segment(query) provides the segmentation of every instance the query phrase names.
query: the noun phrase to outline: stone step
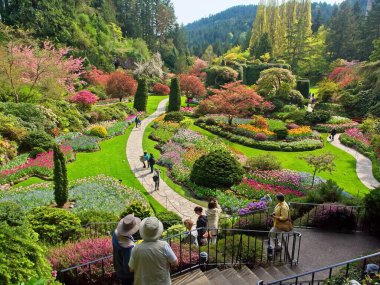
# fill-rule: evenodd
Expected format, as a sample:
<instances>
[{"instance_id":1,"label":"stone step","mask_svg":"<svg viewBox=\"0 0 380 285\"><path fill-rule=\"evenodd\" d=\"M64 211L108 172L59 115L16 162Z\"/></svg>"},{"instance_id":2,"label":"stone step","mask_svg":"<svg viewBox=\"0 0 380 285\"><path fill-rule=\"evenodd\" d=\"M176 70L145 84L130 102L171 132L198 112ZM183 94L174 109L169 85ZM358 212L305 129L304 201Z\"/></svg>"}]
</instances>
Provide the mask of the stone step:
<instances>
[{"instance_id":1,"label":"stone step","mask_svg":"<svg viewBox=\"0 0 380 285\"><path fill-rule=\"evenodd\" d=\"M264 269L275 279L275 280L284 278L288 276L288 275L283 274L277 267L272 266Z\"/></svg>"},{"instance_id":2,"label":"stone step","mask_svg":"<svg viewBox=\"0 0 380 285\"><path fill-rule=\"evenodd\" d=\"M186 274L173 279L172 281L172 285L210 285L212 284L200 269L197 269L197 270L186 273Z\"/></svg>"},{"instance_id":3,"label":"stone step","mask_svg":"<svg viewBox=\"0 0 380 285\"><path fill-rule=\"evenodd\" d=\"M244 285L249 285L239 274L234 268L230 268L222 271L221 272L225 278L229 281L230 285L231 284L237 285L235 284Z\"/></svg>"},{"instance_id":4,"label":"stone step","mask_svg":"<svg viewBox=\"0 0 380 285\"><path fill-rule=\"evenodd\" d=\"M210 283L210 284L215 285L225 284L229 285L230 284L232 285L224 276L221 272L221 271L216 268L213 269L205 272L204 273L204 274L208 279ZM238 284L233 284L236 285Z\"/></svg>"},{"instance_id":5,"label":"stone step","mask_svg":"<svg viewBox=\"0 0 380 285\"><path fill-rule=\"evenodd\" d=\"M277 278L275 278L268 272L262 267L258 267L253 270L253 274L254 273L261 279L259 280L263 280L265 284L266 283L272 281L273 281Z\"/></svg>"},{"instance_id":6,"label":"stone step","mask_svg":"<svg viewBox=\"0 0 380 285\"><path fill-rule=\"evenodd\" d=\"M246 266L242 266L244 267L242 269L238 271L239 275L249 284L253 284L256 285L258 281L262 280Z\"/></svg>"}]
</instances>

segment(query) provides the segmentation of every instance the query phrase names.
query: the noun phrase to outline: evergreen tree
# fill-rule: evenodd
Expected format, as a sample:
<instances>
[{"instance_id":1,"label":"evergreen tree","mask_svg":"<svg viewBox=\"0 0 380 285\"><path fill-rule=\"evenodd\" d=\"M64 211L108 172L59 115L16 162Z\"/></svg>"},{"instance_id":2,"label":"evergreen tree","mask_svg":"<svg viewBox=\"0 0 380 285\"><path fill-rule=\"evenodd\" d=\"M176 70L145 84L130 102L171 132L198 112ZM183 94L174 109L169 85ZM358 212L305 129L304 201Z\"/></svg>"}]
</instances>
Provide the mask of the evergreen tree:
<instances>
[{"instance_id":1,"label":"evergreen tree","mask_svg":"<svg viewBox=\"0 0 380 285\"><path fill-rule=\"evenodd\" d=\"M312 32L315 33L317 32L322 24L321 21L322 21L321 14L321 9L319 8L318 7L317 14L316 18L312 25Z\"/></svg>"},{"instance_id":2,"label":"evergreen tree","mask_svg":"<svg viewBox=\"0 0 380 285\"><path fill-rule=\"evenodd\" d=\"M147 102L148 94L148 90L147 83L145 78L141 78L143 79L139 79L138 84L137 90L135 95L134 104L134 108L138 111L146 112Z\"/></svg>"},{"instance_id":3,"label":"evergreen tree","mask_svg":"<svg viewBox=\"0 0 380 285\"><path fill-rule=\"evenodd\" d=\"M178 78L173 78L171 81L170 92L169 97L169 101L168 112L180 111L181 101L181 95L179 82Z\"/></svg>"},{"instance_id":4,"label":"evergreen tree","mask_svg":"<svg viewBox=\"0 0 380 285\"><path fill-rule=\"evenodd\" d=\"M380 38L380 0L373 0L371 9L370 9L362 27L361 33L362 37L361 50L362 54L366 59L370 55L374 47L373 43L375 40Z\"/></svg>"},{"instance_id":5,"label":"evergreen tree","mask_svg":"<svg viewBox=\"0 0 380 285\"><path fill-rule=\"evenodd\" d=\"M68 198L68 181L67 176L66 163L64 155L60 149L58 145L54 145L53 149L54 169L54 195L56 203L58 207L61 207L67 202Z\"/></svg>"},{"instance_id":6,"label":"evergreen tree","mask_svg":"<svg viewBox=\"0 0 380 285\"><path fill-rule=\"evenodd\" d=\"M270 38L268 33L264 33L261 37L256 47L255 48L254 54L256 58L259 58L266 53L270 53L271 55L272 50L272 46Z\"/></svg>"}]
</instances>

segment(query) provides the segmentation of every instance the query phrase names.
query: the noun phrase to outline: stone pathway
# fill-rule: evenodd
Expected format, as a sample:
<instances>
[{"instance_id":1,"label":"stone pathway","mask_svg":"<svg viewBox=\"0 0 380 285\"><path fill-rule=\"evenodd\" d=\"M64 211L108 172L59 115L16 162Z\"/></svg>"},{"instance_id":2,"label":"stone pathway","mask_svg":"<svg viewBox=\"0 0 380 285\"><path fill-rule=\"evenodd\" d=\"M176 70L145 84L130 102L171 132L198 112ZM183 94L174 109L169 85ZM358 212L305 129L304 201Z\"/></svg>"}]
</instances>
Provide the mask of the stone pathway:
<instances>
[{"instance_id":1,"label":"stone pathway","mask_svg":"<svg viewBox=\"0 0 380 285\"><path fill-rule=\"evenodd\" d=\"M353 156L356 160L356 171L357 175L362 182L367 188L372 189L379 187L380 187L380 183L374 178L372 170L372 163L370 159L361 154L355 150L351 148L347 147L340 143L339 136L341 135L337 134L334 140L331 144L338 148L339 148Z\"/></svg>"},{"instance_id":2,"label":"stone pathway","mask_svg":"<svg viewBox=\"0 0 380 285\"><path fill-rule=\"evenodd\" d=\"M197 217L193 210L198 205L188 200L177 193L172 189L160 178L160 191L154 191L153 174L150 174L150 169L143 168L139 157L143 154L142 141L143 143L143 136L146 126L159 116L165 112L166 106L168 99L165 99L160 102L156 111L141 122L141 127L133 129L127 142L126 151L127 158L131 168L137 178L152 197L168 210L175 212L180 215L183 219L190 218L194 221L196 221Z\"/></svg>"}]
</instances>

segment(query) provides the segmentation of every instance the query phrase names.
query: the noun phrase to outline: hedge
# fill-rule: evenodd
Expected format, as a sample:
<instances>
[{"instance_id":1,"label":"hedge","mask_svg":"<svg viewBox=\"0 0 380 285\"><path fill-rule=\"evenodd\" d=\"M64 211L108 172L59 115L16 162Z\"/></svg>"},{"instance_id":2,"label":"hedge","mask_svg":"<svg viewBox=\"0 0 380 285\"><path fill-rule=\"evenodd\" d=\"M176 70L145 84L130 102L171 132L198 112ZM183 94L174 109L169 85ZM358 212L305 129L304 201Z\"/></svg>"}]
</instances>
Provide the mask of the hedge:
<instances>
[{"instance_id":1,"label":"hedge","mask_svg":"<svg viewBox=\"0 0 380 285\"><path fill-rule=\"evenodd\" d=\"M350 147L356 150L363 155L367 157L371 160L372 164L372 168L373 176L377 179L375 180L380 181L380 165L379 161L376 156L376 154L371 147L368 146L352 138L345 134L341 134L339 138L340 142L344 145L348 147Z\"/></svg>"},{"instance_id":2,"label":"hedge","mask_svg":"<svg viewBox=\"0 0 380 285\"><path fill-rule=\"evenodd\" d=\"M317 103L314 108L314 110L319 110L328 111L336 116L340 116L347 117L347 115L344 109L341 104L329 103Z\"/></svg>"},{"instance_id":3,"label":"hedge","mask_svg":"<svg viewBox=\"0 0 380 285\"><path fill-rule=\"evenodd\" d=\"M309 139L301 141L289 142L260 141L257 141L253 139L233 134L229 132L223 130L217 126L209 126L203 123L194 123L198 126L204 129L229 140L246 146L264 150L279 151L287 152L308 151L323 148L324 145L322 140Z\"/></svg>"},{"instance_id":4,"label":"hedge","mask_svg":"<svg viewBox=\"0 0 380 285\"><path fill-rule=\"evenodd\" d=\"M289 69L290 71L290 67L288 64L268 63L264 63L260 64L256 64L248 65L243 69L244 77L245 81L242 82L247 85L251 85L256 84L256 83L260 76L260 72L267 69L276 67L280 68Z\"/></svg>"},{"instance_id":5,"label":"hedge","mask_svg":"<svg viewBox=\"0 0 380 285\"><path fill-rule=\"evenodd\" d=\"M308 98L309 97L310 89L310 80L308 79L300 79L298 80L297 81L297 85L296 90L300 91L304 98Z\"/></svg>"}]
</instances>

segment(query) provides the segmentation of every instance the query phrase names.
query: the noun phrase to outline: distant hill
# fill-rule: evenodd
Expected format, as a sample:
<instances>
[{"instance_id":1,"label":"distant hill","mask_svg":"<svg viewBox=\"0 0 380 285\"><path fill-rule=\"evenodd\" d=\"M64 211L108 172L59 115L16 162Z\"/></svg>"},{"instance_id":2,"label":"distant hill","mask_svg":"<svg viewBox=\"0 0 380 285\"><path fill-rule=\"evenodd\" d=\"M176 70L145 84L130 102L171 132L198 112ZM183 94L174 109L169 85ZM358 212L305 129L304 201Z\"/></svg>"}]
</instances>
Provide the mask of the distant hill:
<instances>
[{"instance_id":1,"label":"distant hill","mask_svg":"<svg viewBox=\"0 0 380 285\"><path fill-rule=\"evenodd\" d=\"M185 30L187 34L188 45L190 50L193 54L198 56L202 55L207 46L211 44L214 48L214 51L219 55L223 53L232 46L239 44L246 48L248 45L253 22L257 11L257 5L239 5L216 14L196 21L185 26ZM321 23L326 24L330 19L334 9L338 5L322 2L316 3L312 3L312 21L315 22L318 16L318 11L320 8ZM364 12L366 6L367 0L358 0L363 11ZM347 0L352 6L356 0Z\"/></svg>"}]
</instances>

